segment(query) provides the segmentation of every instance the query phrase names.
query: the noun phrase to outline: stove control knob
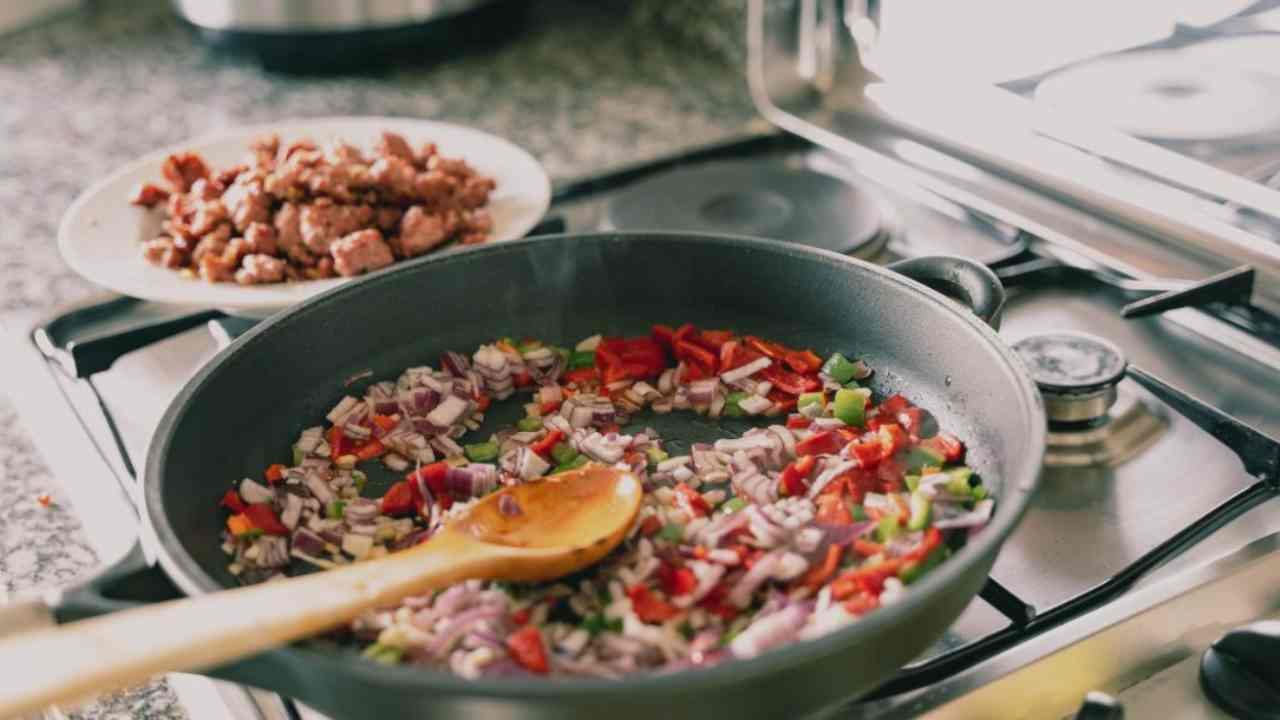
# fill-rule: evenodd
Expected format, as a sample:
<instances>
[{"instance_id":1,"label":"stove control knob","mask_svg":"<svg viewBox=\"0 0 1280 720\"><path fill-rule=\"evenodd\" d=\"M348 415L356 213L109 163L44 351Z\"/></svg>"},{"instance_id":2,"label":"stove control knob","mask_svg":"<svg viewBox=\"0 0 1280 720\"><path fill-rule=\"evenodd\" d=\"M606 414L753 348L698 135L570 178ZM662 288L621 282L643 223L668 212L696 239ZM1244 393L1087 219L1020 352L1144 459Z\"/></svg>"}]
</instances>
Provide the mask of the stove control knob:
<instances>
[{"instance_id":1,"label":"stove control knob","mask_svg":"<svg viewBox=\"0 0 1280 720\"><path fill-rule=\"evenodd\" d=\"M1087 694L1081 707L1075 716L1075 720L1124 720L1124 711L1122 706L1114 697L1098 691L1092 691Z\"/></svg>"},{"instance_id":2,"label":"stove control knob","mask_svg":"<svg viewBox=\"0 0 1280 720\"><path fill-rule=\"evenodd\" d=\"M1200 680L1202 688L1211 701L1233 717L1245 720L1280 720L1280 621L1261 621L1230 631L1212 645L1202 656L1200 668Z\"/></svg>"}]
</instances>

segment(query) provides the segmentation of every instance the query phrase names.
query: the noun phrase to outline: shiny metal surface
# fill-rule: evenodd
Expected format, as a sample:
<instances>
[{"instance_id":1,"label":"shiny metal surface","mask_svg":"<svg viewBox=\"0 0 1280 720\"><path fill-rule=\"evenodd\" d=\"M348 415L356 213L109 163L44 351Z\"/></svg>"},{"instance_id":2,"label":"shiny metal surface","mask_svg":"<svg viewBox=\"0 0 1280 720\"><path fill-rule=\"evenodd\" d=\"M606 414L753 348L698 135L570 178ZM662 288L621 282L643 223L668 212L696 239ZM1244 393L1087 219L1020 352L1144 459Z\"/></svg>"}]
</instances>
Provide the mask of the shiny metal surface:
<instances>
[{"instance_id":1,"label":"shiny metal surface","mask_svg":"<svg viewBox=\"0 0 1280 720\"><path fill-rule=\"evenodd\" d=\"M1138 454L1154 443L1168 427L1167 414L1154 409L1129 389L1122 393L1114 387L1105 392L1113 397L1109 412L1105 409L1093 418L1106 416L1102 421L1085 427L1050 427L1049 446L1046 452L1045 465L1052 467L1066 467L1117 466ZM1052 418L1051 402L1046 400L1046 411Z\"/></svg>"},{"instance_id":2,"label":"shiny metal surface","mask_svg":"<svg viewBox=\"0 0 1280 720\"><path fill-rule=\"evenodd\" d=\"M171 0L175 12L194 25L208 30L274 33L358 31L399 27L448 17L489 3L494 0Z\"/></svg>"}]
</instances>

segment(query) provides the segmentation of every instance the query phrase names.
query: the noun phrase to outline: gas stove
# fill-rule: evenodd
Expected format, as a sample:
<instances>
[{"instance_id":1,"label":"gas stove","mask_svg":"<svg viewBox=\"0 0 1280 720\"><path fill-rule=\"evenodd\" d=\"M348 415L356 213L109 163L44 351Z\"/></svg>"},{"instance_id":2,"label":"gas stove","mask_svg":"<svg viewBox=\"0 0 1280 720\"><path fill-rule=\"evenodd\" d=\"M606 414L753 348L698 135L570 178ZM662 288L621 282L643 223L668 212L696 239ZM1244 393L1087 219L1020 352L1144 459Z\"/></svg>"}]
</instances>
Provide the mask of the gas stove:
<instances>
[{"instance_id":1,"label":"gas stove","mask_svg":"<svg viewBox=\"0 0 1280 720\"><path fill-rule=\"evenodd\" d=\"M788 132L754 135L558 184L551 211L534 233L655 229L719 231L808 243L877 263L929 254L962 254L990 265L1010 289L1000 333L1023 357L1045 396L1050 432L1041 489L1023 522L1003 548L984 590L940 641L867 698L826 712L825 717L903 718L1070 717L1093 690L1114 695L1114 702L1093 695L1082 715L1111 718L1116 701L1137 718L1172 712L1219 718L1196 678L1217 672L1207 648L1231 628L1280 613L1280 443L1280 332L1267 281L1275 267L1242 263L1234 250L1213 254L1149 234L1150 227L1015 177L917 134L838 104L837 84L827 83L824 101L790 106L780 100L779 56L794 70L797 45L778 42L763 2L751 3L752 85L763 114ZM84 519L86 532L105 562L124 555L138 542L138 529L116 519L137 513L136 476L153 429L171 398L196 370L253 323L214 311L162 306L129 298L102 297L45 317L18 314L1 317L12 392L34 438ZM193 719L319 717L291 699L189 675L170 679ZM824 77L823 62L807 71L810 89Z\"/></svg>"}]
</instances>

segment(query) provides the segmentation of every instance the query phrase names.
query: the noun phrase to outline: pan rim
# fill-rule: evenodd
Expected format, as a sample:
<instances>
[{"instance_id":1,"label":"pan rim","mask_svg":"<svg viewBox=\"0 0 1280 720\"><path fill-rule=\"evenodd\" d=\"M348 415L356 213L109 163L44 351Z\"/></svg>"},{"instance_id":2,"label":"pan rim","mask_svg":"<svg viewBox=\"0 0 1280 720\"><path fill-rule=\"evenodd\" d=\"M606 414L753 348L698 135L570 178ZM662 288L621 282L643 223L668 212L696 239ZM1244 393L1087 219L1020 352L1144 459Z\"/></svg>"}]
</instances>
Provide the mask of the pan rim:
<instances>
[{"instance_id":1,"label":"pan rim","mask_svg":"<svg viewBox=\"0 0 1280 720\"><path fill-rule=\"evenodd\" d=\"M412 273L429 264L446 265L491 253L522 252L531 243L607 242L629 239L650 239L715 243L733 250L745 249L814 259L830 265L839 265L909 289L934 308L980 334L988 348L1002 361L998 369L1014 380L1009 390L1026 422L1028 451L1020 458L1010 458L996 514L978 538L924 578L898 602L845 627L811 640L795 642L752 658L663 674L647 674L615 680L587 678L545 679L464 679L450 673L409 666L388 666L359 661L355 652L321 650L295 644L262 653L279 661L301 663L343 673L370 687L411 686L456 696L552 701L570 696L598 699L641 691L688 692L726 687L830 656L858 642L854 638L879 633L990 555L994 556L1024 516L1039 481L1047 436L1042 398L1023 363L996 332L966 308L922 284L882 266L821 249L770 240L717 233L648 231L555 234L480 247L391 267L327 291L257 324L198 370L167 407L151 443L143 476L144 519L158 540L157 560L179 589L191 596L228 589L200 567L169 523L160 492L163 462L177 426L191 407L191 400L232 356L248 351L276 326L299 321L351 293L366 292L402 273Z\"/></svg>"}]
</instances>

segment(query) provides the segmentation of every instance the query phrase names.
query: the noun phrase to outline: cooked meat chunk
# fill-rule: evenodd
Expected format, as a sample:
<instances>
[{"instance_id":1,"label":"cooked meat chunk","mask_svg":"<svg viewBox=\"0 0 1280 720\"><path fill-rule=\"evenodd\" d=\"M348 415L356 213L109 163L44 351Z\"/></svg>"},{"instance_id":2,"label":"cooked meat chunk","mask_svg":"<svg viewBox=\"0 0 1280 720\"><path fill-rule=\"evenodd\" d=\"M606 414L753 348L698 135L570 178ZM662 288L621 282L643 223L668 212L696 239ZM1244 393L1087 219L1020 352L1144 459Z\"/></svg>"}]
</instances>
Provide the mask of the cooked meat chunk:
<instances>
[{"instance_id":1,"label":"cooked meat chunk","mask_svg":"<svg viewBox=\"0 0 1280 720\"><path fill-rule=\"evenodd\" d=\"M439 215L427 214L421 206L413 206L406 211L400 223L400 234L393 239L393 243L401 257L413 257L424 254L443 242L448 238L443 219Z\"/></svg>"},{"instance_id":2,"label":"cooked meat chunk","mask_svg":"<svg viewBox=\"0 0 1280 720\"><path fill-rule=\"evenodd\" d=\"M383 132L375 150L376 154L385 158L398 158L412 164L415 159L412 149L404 137L396 133L388 132Z\"/></svg>"},{"instance_id":3,"label":"cooked meat chunk","mask_svg":"<svg viewBox=\"0 0 1280 720\"><path fill-rule=\"evenodd\" d=\"M263 254L249 254L243 258L242 267L235 274L235 281L240 284L245 285L280 282L284 279L286 264L283 260Z\"/></svg>"},{"instance_id":4,"label":"cooked meat chunk","mask_svg":"<svg viewBox=\"0 0 1280 720\"><path fill-rule=\"evenodd\" d=\"M254 222L245 230L244 239L251 253L270 256L274 256L278 254L275 229L271 226L261 222Z\"/></svg>"},{"instance_id":5,"label":"cooked meat chunk","mask_svg":"<svg viewBox=\"0 0 1280 720\"><path fill-rule=\"evenodd\" d=\"M392 251L378 230L368 229L351 233L343 237L333 244L330 250L333 258L333 267L340 275L349 277L390 265L393 261Z\"/></svg>"},{"instance_id":6,"label":"cooked meat chunk","mask_svg":"<svg viewBox=\"0 0 1280 720\"><path fill-rule=\"evenodd\" d=\"M271 198L264 190L260 181L255 179L242 182L237 182L231 185L222 196L222 202L230 212L230 216L237 230L244 233L252 222L266 223L271 221Z\"/></svg>"},{"instance_id":7,"label":"cooked meat chunk","mask_svg":"<svg viewBox=\"0 0 1280 720\"><path fill-rule=\"evenodd\" d=\"M315 259L304 245L300 227L301 212L295 203L285 203L275 215L273 223L276 233L276 239L278 247L289 259L300 265L309 266L314 264Z\"/></svg>"},{"instance_id":8,"label":"cooked meat chunk","mask_svg":"<svg viewBox=\"0 0 1280 720\"><path fill-rule=\"evenodd\" d=\"M131 204L149 208L154 207L155 205L168 199L169 195L168 191L152 183L141 183L130 200Z\"/></svg>"},{"instance_id":9,"label":"cooked meat chunk","mask_svg":"<svg viewBox=\"0 0 1280 720\"><path fill-rule=\"evenodd\" d=\"M175 269L183 266L187 263L188 255L175 246L171 238L164 236L160 236L143 244L143 254L145 259L152 263L166 268Z\"/></svg>"},{"instance_id":10,"label":"cooked meat chunk","mask_svg":"<svg viewBox=\"0 0 1280 720\"><path fill-rule=\"evenodd\" d=\"M309 250L316 254L325 254L333 242L366 226L372 221L373 212L371 207L363 205L338 205L324 198L304 207L301 212L300 225L303 242Z\"/></svg>"},{"instance_id":11,"label":"cooked meat chunk","mask_svg":"<svg viewBox=\"0 0 1280 720\"><path fill-rule=\"evenodd\" d=\"M416 172L412 164L398 157L383 157L376 161L369 169L380 193L389 198L413 197Z\"/></svg>"},{"instance_id":12,"label":"cooked meat chunk","mask_svg":"<svg viewBox=\"0 0 1280 720\"><path fill-rule=\"evenodd\" d=\"M129 201L144 208L166 203L161 236L145 244L142 251L148 262L195 272L210 282L267 283L358 274L432 251L449 242L477 243L489 239L493 222L483 208L494 188L493 180L480 175L462 159L441 156L435 143L422 143L416 153L402 135L386 131L370 150L336 139L322 148L305 137L286 144L274 133L252 141L246 161L221 170L211 169L197 153L183 152L167 156L160 170L165 182L139 186Z\"/></svg>"},{"instance_id":13,"label":"cooked meat chunk","mask_svg":"<svg viewBox=\"0 0 1280 720\"><path fill-rule=\"evenodd\" d=\"M184 193L188 191L196 180L209 177L209 169L199 154L188 152L172 154L162 164L161 173L173 190Z\"/></svg>"}]
</instances>

